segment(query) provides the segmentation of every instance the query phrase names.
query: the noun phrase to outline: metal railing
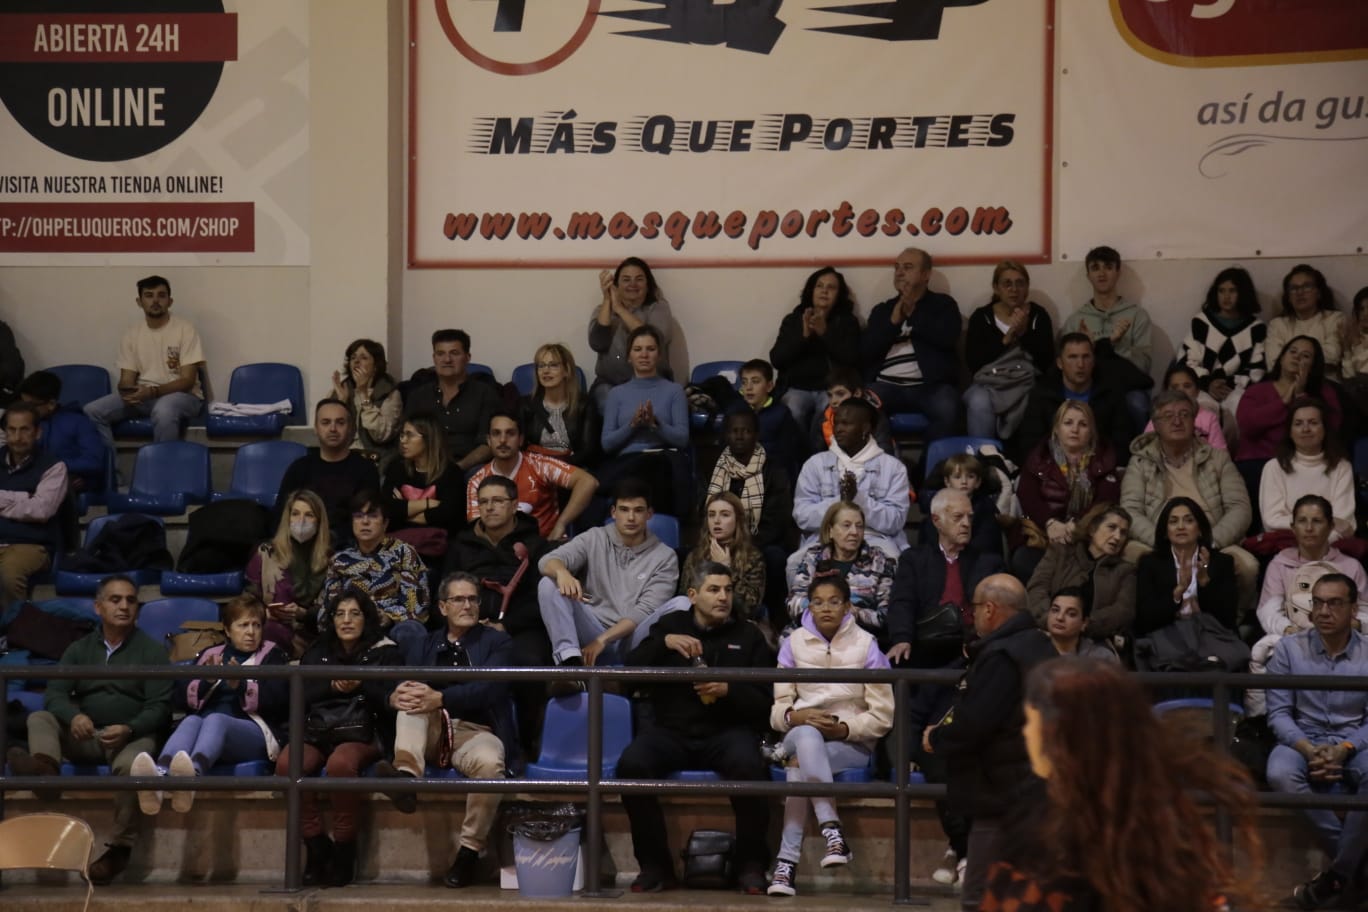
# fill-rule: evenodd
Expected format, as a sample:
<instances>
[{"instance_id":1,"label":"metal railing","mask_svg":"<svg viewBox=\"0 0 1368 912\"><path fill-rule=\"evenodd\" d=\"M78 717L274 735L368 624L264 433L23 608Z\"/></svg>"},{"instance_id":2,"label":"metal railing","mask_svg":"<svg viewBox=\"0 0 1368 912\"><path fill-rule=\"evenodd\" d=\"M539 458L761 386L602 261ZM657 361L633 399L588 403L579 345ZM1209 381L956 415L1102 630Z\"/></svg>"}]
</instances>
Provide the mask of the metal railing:
<instances>
[{"instance_id":1,"label":"metal railing","mask_svg":"<svg viewBox=\"0 0 1368 912\"><path fill-rule=\"evenodd\" d=\"M213 675L225 679L287 679L289 683L288 744L304 743L304 681L317 679L414 680L436 683L485 680L549 682L558 679L578 679L587 683L587 773L585 779L394 779L354 778L304 776L301 751L290 751L286 776L101 777L93 790L90 777L0 777L0 819L6 790L128 791L137 789L215 791L283 791L286 801L285 891L302 889L301 793L334 791L444 793L578 793L586 799L584 896L602 896L603 795L636 793L804 796L892 799L894 810L894 904L925 904L911 895L910 860L911 801L944 799L945 786L909 783L910 758L908 701L913 684L955 684L963 673L956 670L903 669L887 671L849 669L577 667L545 668L447 668L287 665L238 667L214 666ZM696 681L753 682L889 683L893 688L895 709L892 748L893 781L850 783L747 781L686 782L671 780L605 779L601 776L604 684L658 684ZM1217 745L1229 745L1233 729L1229 702L1233 688L1341 690L1368 690L1368 677L1260 675L1216 672L1136 674L1148 686L1211 690L1212 732ZM105 666L0 666L0 688L11 679L203 679L204 666L119 667L115 673ZM1259 792L1258 802L1266 807L1368 810L1368 794ZM8 706L0 699L0 758L7 748ZM1218 828L1229 839L1229 821L1218 815Z\"/></svg>"}]
</instances>

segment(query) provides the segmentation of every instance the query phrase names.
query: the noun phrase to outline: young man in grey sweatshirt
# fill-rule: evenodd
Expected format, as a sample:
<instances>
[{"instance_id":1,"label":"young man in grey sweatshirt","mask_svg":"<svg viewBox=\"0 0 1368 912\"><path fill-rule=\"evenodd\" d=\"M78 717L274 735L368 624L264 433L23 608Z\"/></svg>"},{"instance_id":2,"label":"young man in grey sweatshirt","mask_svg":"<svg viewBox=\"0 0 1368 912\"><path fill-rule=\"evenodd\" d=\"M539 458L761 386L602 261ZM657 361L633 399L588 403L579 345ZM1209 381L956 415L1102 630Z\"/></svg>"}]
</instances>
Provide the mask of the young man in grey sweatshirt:
<instances>
[{"instance_id":1,"label":"young man in grey sweatshirt","mask_svg":"<svg viewBox=\"0 0 1368 912\"><path fill-rule=\"evenodd\" d=\"M646 637L659 609L675 594L678 580L677 554L648 530L647 523L653 514L648 486L630 477L616 487L611 513L615 523L587 530L544 556L537 566L543 576L538 593L541 614L551 641L555 662L564 666L620 663L628 651Z\"/></svg>"}]
</instances>

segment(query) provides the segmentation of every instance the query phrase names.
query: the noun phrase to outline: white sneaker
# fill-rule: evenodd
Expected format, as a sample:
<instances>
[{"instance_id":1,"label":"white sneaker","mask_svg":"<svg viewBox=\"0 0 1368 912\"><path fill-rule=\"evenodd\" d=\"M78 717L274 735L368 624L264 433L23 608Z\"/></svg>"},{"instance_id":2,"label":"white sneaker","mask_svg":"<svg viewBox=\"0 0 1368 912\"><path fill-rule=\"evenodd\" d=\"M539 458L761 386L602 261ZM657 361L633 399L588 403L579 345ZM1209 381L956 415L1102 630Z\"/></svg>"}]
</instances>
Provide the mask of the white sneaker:
<instances>
[{"instance_id":1,"label":"white sneaker","mask_svg":"<svg viewBox=\"0 0 1368 912\"><path fill-rule=\"evenodd\" d=\"M147 752L142 752L135 757L130 768L130 775L137 777L146 777L165 776L165 771L159 768L152 757ZM164 792L160 790L151 791L139 790L137 794L140 808L143 814L150 816L158 814L161 808L164 796Z\"/></svg>"},{"instance_id":2,"label":"white sneaker","mask_svg":"<svg viewBox=\"0 0 1368 912\"><path fill-rule=\"evenodd\" d=\"M832 823L822 827L821 832L826 841L826 850L820 864L823 868L848 864L853 857L853 853L848 844L839 825Z\"/></svg>"},{"instance_id":3,"label":"white sneaker","mask_svg":"<svg viewBox=\"0 0 1368 912\"><path fill-rule=\"evenodd\" d=\"M932 880L937 883L949 886L957 883L957 867L958 859L953 849L947 849L940 865L931 875Z\"/></svg>"},{"instance_id":4,"label":"white sneaker","mask_svg":"<svg viewBox=\"0 0 1368 912\"><path fill-rule=\"evenodd\" d=\"M962 888L964 881L965 870L967 865L967 857L961 858L956 865L956 878L953 884L958 888Z\"/></svg>"},{"instance_id":5,"label":"white sneaker","mask_svg":"<svg viewBox=\"0 0 1368 912\"><path fill-rule=\"evenodd\" d=\"M189 755L183 751L178 751L173 757L169 766L169 771L172 776L193 778L197 775L193 762ZM188 790L171 791L171 805L173 810L178 813L188 813L192 808L195 796L194 791Z\"/></svg>"}]
</instances>

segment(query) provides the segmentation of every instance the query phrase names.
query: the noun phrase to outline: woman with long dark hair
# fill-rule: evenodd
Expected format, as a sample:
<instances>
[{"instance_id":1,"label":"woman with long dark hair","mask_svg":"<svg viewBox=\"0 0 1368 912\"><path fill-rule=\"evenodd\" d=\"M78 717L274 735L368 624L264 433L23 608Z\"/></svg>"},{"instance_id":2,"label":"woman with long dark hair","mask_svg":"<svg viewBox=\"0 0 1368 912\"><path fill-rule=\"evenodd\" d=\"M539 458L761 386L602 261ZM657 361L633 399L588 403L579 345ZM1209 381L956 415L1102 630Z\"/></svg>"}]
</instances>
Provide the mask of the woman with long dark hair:
<instances>
[{"instance_id":1,"label":"woman with long dark hair","mask_svg":"<svg viewBox=\"0 0 1368 912\"><path fill-rule=\"evenodd\" d=\"M1336 519L1329 541L1334 542L1353 535L1356 528L1356 506L1353 470L1346 455L1340 436L1329 432L1330 413L1325 401L1312 397L1295 399L1289 406L1282 439L1278 444L1275 457L1264 464L1258 492L1260 514L1265 533L1277 531L1288 532L1284 546L1290 545L1294 504L1304 495L1315 494L1325 498L1331 506Z\"/></svg>"},{"instance_id":2,"label":"woman with long dark hair","mask_svg":"<svg viewBox=\"0 0 1368 912\"><path fill-rule=\"evenodd\" d=\"M1211 523L1202 507L1189 497L1174 497L1166 503L1156 520L1155 548L1138 561L1136 574L1137 586L1134 632L1137 638L1172 623L1179 618L1199 613L1211 616L1231 631L1235 631L1237 598L1233 558L1213 547Z\"/></svg>"},{"instance_id":3,"label":"woman with long dark hair","mask_svg":"<svg viewBox=\"0 0 1368 912\"><path fill-rule=\"evenodd\" d=\"M1124 912L1216 912L1235 899L1242 911L1264 908L1249 872L1261 870L1261 845L1255 819L1254 789L1245 770L1226 753L1185 739L1160 723L1143 688L1115 663L1090 658L1062 657L1038 664L1026 679L1024 735L1033 773L1045 781L1037 801L1022 806L1004 834L1002 860L992 867L980 912L1039 912L1062 910ZM1232 815L1244 861L1237 872L1230 852L1215 832L1210 811L1199 803L1198 792Z\"/></svg>"},{"instance_id":4,"label":"woman with long dark hair","mask_svg":"<svg viewBox=\"0 0 1368 912\"><path fill-rule=\"evenodd\" d=\"M672 332L672 317L669 305L662 295L649 265L640 257L627 257L613 270L600 271L599 281L603 297L589 323L588 340L590 347L597 355L594 380L590 391L603 414L609 389L633 379L634 373L629 358L629 335L640 326L648 324L658 329L660 374L670 380L673 376L669 367L669 349Z\"/></svg>"},{"instance_id":5,"label":"woman with long dark hair","mask_svg":"<svg viewBox=\"0 0 1368 912\"><path fill-rule=\"evenodd\" d=\"M1201 310L1192 319L1189 333L1177 358L1195 372L1201 392L1198 402L1202 407L1221 413L1226 423L1233 422L1240 399L1248 386L1261 380L1266 372L1265 351L1267 327L1259 318L1260 307L1252 280L1248 272L1241 267L1230 267L1219 272L1209 288Z\"/></svg>"},{"instance_id":6,"label":"woman with long dark hair","mask_svg":"<svg viewBox=\"0 0 1368 912\"><path fill-rule=\"evenodd\" d=\"M1240 436L1234 455L1237 462L1272 459L1283 436L1292 401L1307 396L1320 398L1329 406L1331 424L1338 429L1340 422L1340 410L1338 398L1332 383L1327 382L1327 364L1321 344L1312 336L1302 335L1289 340L1280 350L1265 380L1250 386L1241 399L1237 412Z\"/></svg>"},{"instance_id":7,"label":"woman with long dark hair","mask_svg":"<svg viewBox=\"0 0 1368 912\"><path fill-rule=\"evenodd\" d=\"M858 367L860 330L849 288L842 274L830 265L812 272L805 282L798 305L784 317L775 342L770 351L770 361L778 372L780 385L785 389L782 400L801 429L808 429L813 415L827 408L827 377L835 367Z\"/></svg>"}]
</instances>

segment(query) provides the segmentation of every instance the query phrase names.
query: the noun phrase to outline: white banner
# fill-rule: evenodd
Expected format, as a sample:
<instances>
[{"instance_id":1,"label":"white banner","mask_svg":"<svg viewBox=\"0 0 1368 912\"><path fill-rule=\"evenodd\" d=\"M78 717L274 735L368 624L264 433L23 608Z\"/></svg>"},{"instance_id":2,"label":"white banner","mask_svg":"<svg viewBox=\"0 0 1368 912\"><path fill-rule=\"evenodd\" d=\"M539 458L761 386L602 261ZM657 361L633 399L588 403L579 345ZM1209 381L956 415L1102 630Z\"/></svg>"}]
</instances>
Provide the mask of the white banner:
<instances>
[{"instance_id":1,"label":"white banner","mask_svg":"<svg viewBox=\"0 0 1368 912\"><path fill-rule=\"evenodd\" d=\"M0 264L307 265L309 261L308 212L308 4L294 0L127 0L51 3L42 0L9 0L0 14L0 143Z\"/></svg>"},{"instance_id":2,"label":"white banner","mask_svg":"<svg viewBox=\"0 0 1368 912\"><path fill-rule=\"evenodd\" d=\"M891 253L913 243L931 249L938 262L1044 261L1050 249L1050 1L1041 0L411 0L409 248L413 267L610 263L632 253L675 265L887 262Z\"/></svg>"},{"instance_id":3,"label":"white banner","mask_svg":"<svg viewBox=\"0 0 1368 912\"><path fill-rule=\"evenodd\" d=\"M1126 258L1241 258L1352 254L1368 247L1368 171L1368 13L1362 0L1300 0L1295 4L1258 0L1113 0L1060 3L1060 255L1076 259L1095 244L1114 245Z\"/></svg>"}]
</instances>

